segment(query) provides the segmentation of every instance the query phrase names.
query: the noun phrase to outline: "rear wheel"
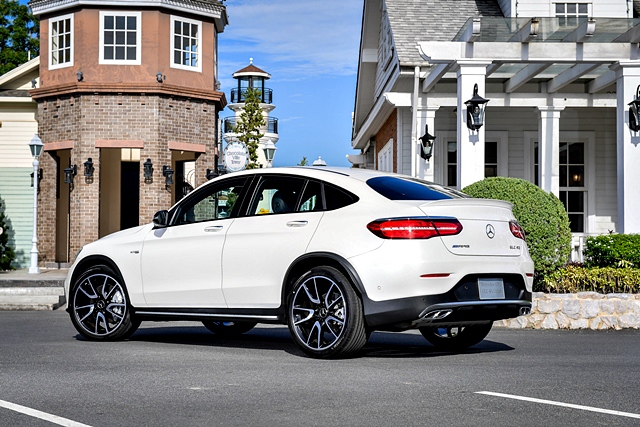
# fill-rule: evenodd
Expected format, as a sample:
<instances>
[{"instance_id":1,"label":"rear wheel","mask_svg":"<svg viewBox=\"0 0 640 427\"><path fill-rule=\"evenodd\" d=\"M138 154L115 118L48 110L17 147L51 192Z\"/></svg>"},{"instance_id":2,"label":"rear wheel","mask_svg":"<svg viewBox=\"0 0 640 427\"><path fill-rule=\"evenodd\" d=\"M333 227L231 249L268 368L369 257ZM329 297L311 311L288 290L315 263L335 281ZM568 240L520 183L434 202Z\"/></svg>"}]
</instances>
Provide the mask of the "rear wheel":
<instances>
[{"instance_id":1,"label":"rear wheel","mask_svg":"<svg viewBox=\"0 0 640 427\"><path fill-rule=\"evenodd\" d=\"M362 302L354 290L349 280L335 268L326 266L312 268L299 278L294 285L288 299L287 305L288 325L294 340L306 354L316 358L347 357L356 353L363 347L367 340L363 314Z\"/></svg>"},{"instance_id":2,"label":"rear wheel","mask_svg":"<svg viewBox=\"0 0 640 427\"><path fill-rule=\"evenodd\" d=\"M481 342L488 334L492 327L492 322L484 324L478 324L462 326L436 327L421 327L419 329L424 338L437 348L448 350L462 350L477 344Z\"/></svg>"},{"instance_id":3,"label":"rear wheel","mask_svg":"<svg viewBox=\"0 0 640 427\"><path fill-rule=\"evenodd\" d=\"M257 323L251 322L236 322L232 321L228 322L220 321L202 321L203 325L210 331L217 335L227 337L231 337L235 336L240 335L249 331L255 327Z\"/></svg>"},{"instance_id":4,"label":"rear wheel","mask_svg":"<svg viewBox=\"0 0 640 427\"><path fill-rule=\"evenodd\" d=\"M72 323L81 335L92 340L112 340L125 339L135 332L140 323L132 315L124 283L121 277L110 268L104 265L97 265L89 268L78 277L72 284L70 288L69 305L69 311Z\"/></svg>"}]
</instances>

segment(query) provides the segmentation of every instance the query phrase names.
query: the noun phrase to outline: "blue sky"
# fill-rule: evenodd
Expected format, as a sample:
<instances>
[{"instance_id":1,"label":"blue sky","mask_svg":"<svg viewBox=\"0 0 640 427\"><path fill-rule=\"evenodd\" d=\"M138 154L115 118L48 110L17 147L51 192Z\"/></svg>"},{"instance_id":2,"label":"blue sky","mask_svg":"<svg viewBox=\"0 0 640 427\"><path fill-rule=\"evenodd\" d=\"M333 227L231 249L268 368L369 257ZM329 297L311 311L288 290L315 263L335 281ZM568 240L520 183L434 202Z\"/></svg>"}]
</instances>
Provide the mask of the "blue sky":
<instances>
[{"instance_id":1,"label":"blue sky","mask_svg":"<svg viewBox=\"0 0 640 427\"><path fill-rule=\"evenodd\" d=\"M270 115L279 119L279 138L274 166L296 165L305 156L311 164L319 155L331 166L350 166L344 155L356 152L351 149L351 115L353 111L363 2L359 0L325 0L321 1L295 0L226 0L229 23L219 40L219 71L222 87L228 98L235 81L232 74L248 65L251 57L255 65L272 75L266 86L273 89L273 104L277 107ZM233 116L232 111L225 108L220 117Z\"/></svg>"}]
</instances>

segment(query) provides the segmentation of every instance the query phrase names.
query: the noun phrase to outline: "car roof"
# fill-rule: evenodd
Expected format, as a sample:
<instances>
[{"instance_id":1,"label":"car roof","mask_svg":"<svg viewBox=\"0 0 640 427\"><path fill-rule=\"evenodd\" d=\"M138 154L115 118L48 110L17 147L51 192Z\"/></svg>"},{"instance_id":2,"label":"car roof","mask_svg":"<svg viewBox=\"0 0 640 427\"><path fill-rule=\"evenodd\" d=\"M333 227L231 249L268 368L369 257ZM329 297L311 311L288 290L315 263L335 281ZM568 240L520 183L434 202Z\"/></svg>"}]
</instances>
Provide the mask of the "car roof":
<instances>
[{"instance_id":1,"label":"car roof","mask_svg":"<svg viewBox=\"0 0 640 427\"><path fill-rule=\"evenodd\" d=\"M394 173L384 172L375 170L354 168L342 167L316 166L295 166L291 167L279 167L259 169L247 170L233 173L234 175L247 174L290 174L299 175L332 181L336 179L341 181L340 177L347 177L364 182L373 177L382 176L400 176Z\"/></svg>"}]
</instances>

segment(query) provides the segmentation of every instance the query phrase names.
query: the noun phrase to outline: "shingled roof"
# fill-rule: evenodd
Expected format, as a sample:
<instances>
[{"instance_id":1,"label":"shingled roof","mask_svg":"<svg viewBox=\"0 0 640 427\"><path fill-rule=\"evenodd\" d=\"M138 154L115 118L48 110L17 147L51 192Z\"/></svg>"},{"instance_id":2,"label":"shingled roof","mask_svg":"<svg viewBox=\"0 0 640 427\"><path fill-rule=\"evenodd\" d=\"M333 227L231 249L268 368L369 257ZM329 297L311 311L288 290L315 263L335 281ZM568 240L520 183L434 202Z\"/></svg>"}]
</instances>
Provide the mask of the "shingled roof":
<instances>
[{"instance_id":1,"label":"shingled roof","mask_svg":"<svg viewBox=\"0 0 640 427\"><path fill-rule=\"evenodd\" d=\"M472 17L489 16L504 16L496 0L384 0L386 4L394 41L398 56L401 64L409 64L424 63L418 52L417 43L421 41L451 41L468 19Z\"/></svg>"}]
</instances>

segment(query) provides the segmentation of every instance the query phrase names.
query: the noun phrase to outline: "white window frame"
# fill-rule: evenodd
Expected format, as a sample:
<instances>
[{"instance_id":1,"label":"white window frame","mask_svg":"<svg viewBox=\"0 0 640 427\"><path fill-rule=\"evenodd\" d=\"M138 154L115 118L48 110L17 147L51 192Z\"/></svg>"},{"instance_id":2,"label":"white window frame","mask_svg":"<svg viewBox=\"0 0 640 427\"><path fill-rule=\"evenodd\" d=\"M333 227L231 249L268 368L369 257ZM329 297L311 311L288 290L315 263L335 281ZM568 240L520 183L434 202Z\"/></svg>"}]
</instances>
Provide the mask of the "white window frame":
<instances>
[{"instance_id":1,"label":"white window frame","mask_svg":"<svg viewBox=\"0 0 640 427\"><path fill-rule=\"evenodd\" d=\"M393 172L393 159L394 155L393 146L393 137L383 147L378 154L377 170L385 172Z\"/></svg>"},{"instance_id":2,"label":"white window frame","mask_svg":"<svg viewBox=\"0 0 640 427\"><path fill-rule=\"evenodd\" d=\"M584 190L586 194L585 228L583 233L572 233L575 235L588 235L596 232L596 195L595 144L596 139L595 132L591 131L559 131L559 138L561 143L568 143L581 142L585 144L585 173L584 177L585 181ZM534 144L538 139L538 131L524 131L524 143L525 179L533 183L535 182L534 171Z\"/></svg>"},{"instance_id":3,"label":"white window frame","mask_svg":"<svg viewBox=\"0 0 640 427\"><path fill-rule=\"evenodd\" d=\"M202 21L190 19L179 16L171 15L170 48L170 67L180 69L191 71L202 72ZM175 37L175 21L187 23L198 26L197 46L196 57L196 66L177 64L174 61Z\"/></svg>"},{"instance_id":4,"label":"white window frame","mask_svg":"<svg viewBox=\"0 0 640 427\"><path fill-rule=\"evenodd\" d=\"M497 142L497 160L498 176L505 177L509 177L509 157L508 153L509 149L508 138L508 131L485 131L485 142L490 141Z\"/></svg>"},{"instance_id":5,"label":"white window frame","mask_svg":"<svg viewBox=\"0 0 640 427\"><path fill-rule=\"evenodd\" d=\"M49 45L48 49L49 57L49 69L57 69L62 68L69 67L74 65L74 14L68 14L53 18L49 19L49 32L48 37ZM53 41L52 43L53 23L58 22L66 20L66 19L70 19L70 43L69 47L70 51L70 61L56 64L53 64Z\"/></svg>"},{"instance_id":6,"label":"white window frame","mask_svg":"<svg viewBox=\"0 0 640 427\"><path fill-rule=\"evenodd\" d=\"M112 65L141 65L142 49L142 12L111 11L100 11L100 23L99 46L99 64ZM136 59L132 60L104 59L104 20L105 16L115 16L113 17L121 16L130 17L135 16L137 21L136 26Z\"/></svg>"}]
</instances>

